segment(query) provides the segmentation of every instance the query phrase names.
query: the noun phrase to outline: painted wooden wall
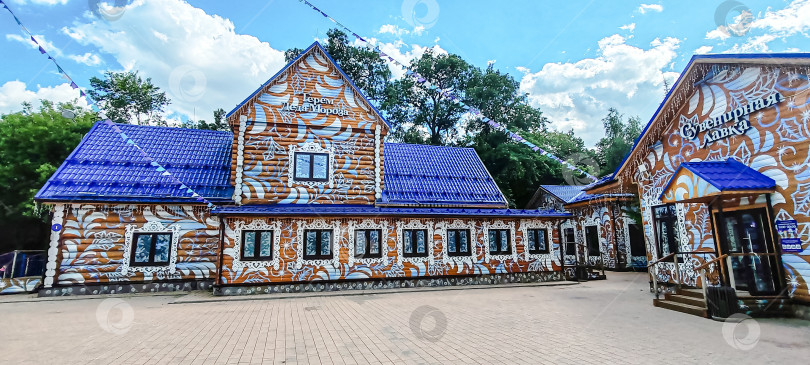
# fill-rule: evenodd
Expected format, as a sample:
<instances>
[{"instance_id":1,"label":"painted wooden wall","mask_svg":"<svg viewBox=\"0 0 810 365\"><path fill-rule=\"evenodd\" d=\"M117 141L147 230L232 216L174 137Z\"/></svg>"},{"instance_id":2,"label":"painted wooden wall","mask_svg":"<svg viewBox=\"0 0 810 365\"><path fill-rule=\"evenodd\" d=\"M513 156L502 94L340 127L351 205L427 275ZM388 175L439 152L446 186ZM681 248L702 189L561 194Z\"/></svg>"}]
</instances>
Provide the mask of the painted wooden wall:
<instances>
[{"instance_id":1,"label":"painted wooden wall","mask_svg":"<svg viewBox=\"0 0 810 365\"><path fill-rule=\"evenodd\" d=\"M62 225L62 229L52 237L45 282L46 286L54 284L62 285L125 282L140 282L152 280L201 280L214 278L219 246L219 219L209 214L207 208L187 205L132 205L56 204L55 209L54 224ZM148 223L158 223L178 233L175 270L172 274L164 270L145 272L129 270L125 273L123 269L129 258L125 254L126 249L127 227L131 229L142 229Z\"/></svg>"},{"instance_id":2,"label":"painted wooden wall","mask_svg":"<svg viewBox=\"0 0 810 365\"><path fill-rule=\"evenodd\" d=\"M552 271L560 271L559 252L559 242L556 219L506 220L478 219L436 219L378 218L370 219L332 218L288 218L272 220L267 218L235 217L225 219L226 230L223 251L222 284L249 284L350 279L422 277L456 275L476 275ZM276 243L278 250L273 262L250 263L240 260L237 240L241 241L240 230L246 227L253 229L257 227L274 227L280 234ZM350 247L353 247L349 230L362 224L385 227L385 245L387 252L385 259L360 262L350 257ZM302 260L300 240L303 230L308 227L322 228L327 227L340 232L334 241L333 251L338 253L333 260L314 262ZM411 228L428 227L433 249L431 258L409 259L402 256L401 231L397 231L398 225L405 225ZM470 229L476 238L470 242L475 248L475 255L461 258L444 257L446 230L454 228ZM489 256L488 243L484 233L489 227L496 228L508 227L514 232L512 241L513 255L502 257ZM545 228L551 237L553 253L538 255L526 255L524 234L528 228Z\"/></svg>"},{"instance_id":3,"label":"painted wooden wall","mask_svg":"<svg viewBox=\"0 0 810 365\"><path fill-rule=\"evenodd\" d=\"M373 204L383 187L383 139L387 132L384 122L320 49L314 47L275 79L228 119L235 127L232 155L231 180L236 190L235 199L238 204L289 203L298 204L320 203L335 204ZM290 182L290 172L293 164L290 155L291 148L301 149L306 144L331 151L334 156L332 184L309 185ZM334 103L324 108L340 108L348 111L348 115L339 116L332 114L283 110L285 103L300 106L304 104L304 93L309 97L328 99ZM248 122L239 122L246 115Z\"/></svg>"},{"instance_id":4,"label":"painted wooden wall","mask_svg":"<svg viewBox=\"0 0 810 365\"><path fill-rule=\"evenodd\" d=\"M776 180L778 189L771 196L777 220L794 219L798 221L800 236L804 244L804 253L785 253L782 257L789 294L802 301L809 302L808 282L810 278L810 190L810 124L810 103L807 71L788 68L732 66L729 70L721 71L698 87L686 100L669 124L659 119L652 129L663 128L661 141L632 163L645 165L646 173L633 168L632 176L625 177L638 183L646 239L648 246L648 259L658 258L653 235L651 207L661 204L659 197L665 185L682 162L722 160L732 156L756 170ZM682 138L678 130L683 123L715 117L747 104L752 100L768 96L780 92L787 100L775 106L758 111L749 116L752 127L744 135L732 137L712 143L704 148L699 147L704 135L699 134L699 141ZM707 207L703 204L677 204L679 241L682 251L714 251L714 241ZM680 266L680 275L689 284L696 284L697 274L692 269L714 256L708 255L696 255ZM671 281L674 274L674 264L661 264L661 279ZM746 205L765 202L765 196L760 196L754 201L740 199L727 205ZM686 190L698 187L683 186Z\"/></svg>"}]
</instances>

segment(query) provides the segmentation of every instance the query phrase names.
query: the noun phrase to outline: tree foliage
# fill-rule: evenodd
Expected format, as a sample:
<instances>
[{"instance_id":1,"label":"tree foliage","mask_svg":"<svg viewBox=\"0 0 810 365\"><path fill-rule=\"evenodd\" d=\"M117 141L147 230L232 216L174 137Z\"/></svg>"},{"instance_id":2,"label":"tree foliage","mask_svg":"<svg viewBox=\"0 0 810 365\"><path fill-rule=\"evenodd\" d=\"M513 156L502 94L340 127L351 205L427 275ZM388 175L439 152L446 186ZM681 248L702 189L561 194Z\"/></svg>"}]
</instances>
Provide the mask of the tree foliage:
<instances>
[{"instance_id":1,"label":"tree foliage","mask_svg":"<svg viewBox=\"0 0 810 365\"><path fill-rule=\"evenodd\" d=\"M170 100L165 93L152 83L150 78L143 79L139 76L137 71L123 72L106 71L103 79L95 77L90 78L91 89L87 92L91 98L96 101L102 111L113 121L117 123L131 123L141 125L150 125L155 124L164 125L163 114L165 107L170 104Z\"/></svg>"},{"instance_id":2,"label":"tree foliage","mask_svg":"<svg viewBox=\"0 0 810 365\"><path fill-rule=\"evenodd\" d=\"M200 120L196 123L190 126L190 127L198 129L208 130L223 131L229 131L230 127L225 119L226 113L225 109L220 108L213 111L213 122L208 122L204 120Z\"/></svg>"},{"instance_id":3,"label":"tree foliage","mask_svg":"<svg viewBox=\"0 0 810 365\"><path fill-rule=\"evenodd\" d=\"M3 251L18 248L41 248L41 243L35 239L37 232L27 232L18 227L38 227L43 232L47 232L45 221L47 217L46 212L36 209L33 199L36 193L70 154L97 119L96 115L69 104L56 105L44 100L39 111L33 112L29 106L23 108L32 112L19 112L0 116L0 186L5 187L0 192L0 228L7 233L6 239L0 247ZM67 119L62 114L62 110L70 110L76 114L74 119Z\"/></svg>"},{"instance_id":4,"label":"tree foliage","mask_svg":"<svg viewBox=\"0 0 810 365\"><path fill-rule=\"evenodd\" d=\"M638 117L629 117L626 122L616 108L610 108L606 117L602 120L605 131L605 137L599 140L596 146L596 155L601 169L600 173L603 175L611 173L615 171L632 148L636 139L640 135L641 129L640 121Z\"/></svg>"},{"instance_id":5,"label":"tree foliage","mask_svg":"<svg viewBox=\"0 0 810 365\"><path fill-rule=\"evenodd\" d=\"M351 46L347 34L338 29L332 29L326 32L328 39L323 46L329 54L354 84L364 92L369 99L379 104L391 77L391 72L386 63L376 52L363 47ZM285 51L285 61L289 62L296 58L304 49L293 48Z\"/></svg>"}]
</instances>

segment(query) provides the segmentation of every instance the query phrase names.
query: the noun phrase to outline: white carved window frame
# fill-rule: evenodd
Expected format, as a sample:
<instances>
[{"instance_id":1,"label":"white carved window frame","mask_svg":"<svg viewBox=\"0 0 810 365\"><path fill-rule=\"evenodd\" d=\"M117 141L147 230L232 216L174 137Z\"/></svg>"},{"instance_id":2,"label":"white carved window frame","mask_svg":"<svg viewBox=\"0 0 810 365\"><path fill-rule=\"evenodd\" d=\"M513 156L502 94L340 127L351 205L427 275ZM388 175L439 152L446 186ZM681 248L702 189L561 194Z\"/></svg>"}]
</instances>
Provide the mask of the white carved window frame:
<instances>
[{"instance_id":1,"label":"white carved window frame","mask_svg":"<svg viewBox=\"0 0 810 365\"><path fill-rule=\"evenodd\" d=\"M411 219L406 222L401 221L397 222L397 264L401 266L403 262L417 263L421 263L427 260L430 264L434 264L434 222L423 222L417 219ZM404 230L410 230L413 229L427 230L426 243L427 257L404 257L404 245L403 234Z\"/></svg>"},{"instance_id":2,"label":"white carved window frame","mask_svg":"<svg viewBox=\"0 0 810 365\"><path fill-rule=\"evenodd\" d=\"M466 222L460 219L456 219L449 223L445 222L440 222L435 226L442 238L442 258L444 263L453 262L457 264L457 265L464 264L472 265L476 257L476 239L478 232L477 233L475 222L471 221ZM468 230L468 246L469 255L450 256L448 251L449 239L449 230L456 230L454 229Z\"/></svg>"},{"instance_id":3,"label":"white carved window frame","mask_svg":"<svg viewBox=\"0 0 810 365\"><path fill-rule=\"evenodd\" d=\"M323 219L316 219L312 221L301 220L297 222L297 228L296 267L300 269L305 265L322 266L332 266L336 268L339 266L339 253L341 236L341 225L340 221L334 221L328 222ZM332 230L331 244L332 246L331 252L332 256L331 259L304 259L305 241L305 230Z\"/></svg>"},{"instance_id":4,"label":"white carved window frame","mask_svg":"<svg viewBox=\"0 0 810 365\"><path fill-rule=\"evenodd\" d=\"M566 264L576 262L579 249L578 245L579 243L579 232L577 228L575 223L569 220L564 222L560 226L562 233L561 242L561 246L560 251L566 262ZM567 254L567 246L568 244L566 234L566 229L571 229L574 234L574 241L569 243L574 244L574 254L572 255Z\"/></svg>"},{"instance_id":5,"label":"white carved window frame","mask_svg":"<svg viewBox=\"0 0 810 365\"><path fill-rule=\"evenodd\" d=\"M234 270L245 268L252 269L264 269L268 267L272 267L278 271L280 264L280 246L281 226L280 222L267 223L264 219L255 219L248 224L243 221L238 221L235 226L234 233L234 253L232 266ZM252 260L242 260L242 247L243 231L272 231L272 260L268 261Z\"/></svg>"},{"instance_id":6,"label":"white carved window frame","mask_svg":"<svg viewBox=\"0 0 810 365\"><path fill-rule=\"evenodd\" d=\"M513 221L506 223L501 220L497 220L493 222L484 222L483 226L484 232L484 241L486 242L485 249L485 261L489 262L493 260L504 262L511 259L513 261L517 263L518 259L515 230L515 222ZM511 254L507 255L494 255L490 254L489 231L493 229L504 229L508 230L510 236Z\"/></svg>"},{"instance_id":7,"label":"white carved window frame","mask_svg":"<svg viewBox=\"0 0 810 365\"><path fill-rule=\"evenodd\" d=\"M288 175L287 186L291 187L294 185L304 185L312 188L318 186L327 186L330 188L334 188L334 179L336 164L335 160L334 149L330 147L326 148L322 147L320 143L316 142L307 142L290 146L289 151ZM295 179L295 156L296 152L315 153L322 153L327 154L328 158L327 165L327 181L299 181Z\"/></svg>"},{"instance_id":8,"label":"white carved window frame","mask_svg":"<svg viewBox=\"0 0 810 365\"><path fill-rule=\"evenodd\" d=\"M369 265L383 263L381 264L387 265L388 261L388 247L389 230L388 223L384 221L378 222L368 219L361 222L355 221L349 221L347 230L348 234L349 250L348 260L349 266L353 266L355 264L364 264ZM355 232L358 230L380 230L381 234L380 239L380 251L381 257L377 258L363 258L361 259L355 258Z\"/></svg>"},{"instance_id":9,"label":"white carved window frame","mask_svg":"<svg viewBox=\"0 0 810 365\"><path fill-rule=\"evenodd\" d=\"M582 232L583 242L586 259L590 257L601 257L603 254L603 250L601 238L601 222L599 218L599 213L597 212L590 216L585 219L582 226ZM587 228L591 226L596 226L597 232L597 242L599 246L599 256L595 256L591 255L590 248L587 241Z\"/></svg>"},{"instance_id":10,"label":"white carved window frame","mask_svg":"<svg viewBox=\"0 0 810 365\"><path fill-rule=\"evenodd\" d=\"M177 252L180 235L180 227L176 225L168 227L157 221L149 221L140 228L133 224L127 225L125 231L124 259L120 269L122 275L130 275L136 272L151 273L157 273L162 272L168 275L176 272ZM156 234L163 233L171 235L169 262L165 265L155 266L136 266L131 264L133 245L133 238L136 233Z\"/></svg>"},{"instance_id":11,"label":"white carved window frame","mask_svg":"<svg viewBox=\"0 0 810 365\"><path fill-rule=\"evenodd\" d=\"M520 225L520 230L523 238L522 240L526 261L535 260L552 260L555 256L553 240L553 226L551 222L534 219L531 220L521 220ZM548 249L548 253L540 254L533 254L529 253L529 240L528 231L534 229L544 229L546 236L546 244Z\"/></svg>"}]
</instances>

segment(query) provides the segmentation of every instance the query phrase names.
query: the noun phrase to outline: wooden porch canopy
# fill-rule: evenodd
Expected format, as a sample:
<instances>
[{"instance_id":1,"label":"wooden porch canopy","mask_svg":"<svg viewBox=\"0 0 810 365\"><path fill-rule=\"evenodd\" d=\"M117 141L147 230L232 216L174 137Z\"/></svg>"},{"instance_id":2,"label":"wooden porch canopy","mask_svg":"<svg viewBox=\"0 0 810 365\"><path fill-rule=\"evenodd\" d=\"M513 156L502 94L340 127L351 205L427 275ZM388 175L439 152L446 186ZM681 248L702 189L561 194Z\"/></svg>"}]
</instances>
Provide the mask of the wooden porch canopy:
<instances>
[{"instance_id":1,"label":"wooden porch canopy","mask_svg":"<svg viewBox=\"0 0 810 365\"><path fill-rule=\"evenodd\" d=\"M775 180L732 158L722 161L685 162L680 165L664 188L660 198L663 203L683 203L692 202L707 203L719 196L748 196L774 192L776 185Z\"/></svg>"}]
</instances>

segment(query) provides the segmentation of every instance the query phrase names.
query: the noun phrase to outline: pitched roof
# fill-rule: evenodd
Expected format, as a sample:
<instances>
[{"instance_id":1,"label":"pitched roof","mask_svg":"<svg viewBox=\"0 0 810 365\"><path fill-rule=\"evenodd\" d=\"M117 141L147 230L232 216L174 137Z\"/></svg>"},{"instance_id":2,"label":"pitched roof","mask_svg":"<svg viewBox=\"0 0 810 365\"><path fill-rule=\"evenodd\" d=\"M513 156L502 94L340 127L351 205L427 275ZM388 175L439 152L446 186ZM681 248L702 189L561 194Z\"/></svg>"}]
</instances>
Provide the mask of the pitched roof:
<instances>
[{"instance_id":1,"label":"pitched roof","mask_svg":"<svg viewBox=\"0 0 810 365\"><path fill-rule=\"evenodd\" d=\"M732 158L722 161L711 161L689 162L682 163L672 176L665 186L661 194L661 198L666 194L677 176L682 169L687 169L721 192L730 191L745 191L774 189L777 186L775 180Z\"/></svg>"},{"instance_id":2,"label":"pitched roof","mask_svg":"<svg viewBox=\"0 0 810 365\"><path fill-rule=\"evenodd\" d=\"M393 143L385 143L384 178L385 187L378 203L385 205L444 206L483 206L506 207L507 203L499 188L474 150L469 148Z\"/></svg>"},{"instance_id":3,"label":"pitched roof","mask_svg":"<svg viewBox=\"0 0 810 365\"><path fill-rule=\"evenodd\" d=\"M289 68L305 56L314 50L318 50L322 52L335 67L343 78L351 85L355 92L359 94L364 102L368 104L388 129L390 126L380 111L370 102L365 94L354 83L350 77L343 71L335 60L329 54L317 40L314 43L304 50L297 56L283 67L256 90L241 102L234 107L231 111L226 114L226 118L230 118L233 114L257 96L271 84L276 79Z\"/></svg>"},{"instance_id":4,"label":"pitched roof","mask_svg":"<svg viewBox=\"0 0 810 365\"><path fill-rule=\"evenodd\" d=\"M108 125L98 121L76 148L34 197L38 201L102 201L175 202L196 201L154 167L134 147L130 146ZM155 160L196 192L210 200L229 200L234 190L229 184L230 160L232 137L231 132L211 131L181 128L144 126L118 124L119 128Z\"/></svg>"},{"instance_id":5,"label":"pitched roof","mask_svg":"<svg viewBox=\"0 0 810 365\"><path fill-rule=\"evenodd\" d=\"M442 216L449 217L459 216L500 217L504 216L515 217L571 217L570 213L548 210L534 210L491 208L440 208L418 207L379 207L368 205L319 205L297 204L274 204L268 205L218 206L212 212L216 214L264 215L287 216L313 215L322 216L326 215L341 216L381 216L385 215L406 216Z\"/></svg>"},{"instance_id":6,"label":"pitched roof","mask_svg":"<svg viewBox=\"0 0 810 365\"><path fill-rule=\"evenodd\" d=\"M575 197L580 194L585 186L561 185L541 185L541 188L545 190L549 193L553 195L565 203L566 203Z\"/></svg>"},{"instance_id":7,"label":"pitched roof","mask_svg":"<svg viewBox=\"0 0 810 365\"><path fill-rule=\"evenodd\" d=\"M669 103L678 103L682 104L688 101L689 97L679 98L671 97L682 89L693 87L713 75L712 73L695 75L700 80L698 83L688 82L699 69L693 66L700 64L730 64L734 63L749 64L776 64L807 65L810 61L810 53L760 53L758 54L711 54L693 55L684 70L668 92L651 118L635 141L631 149L614 172L609 180L604 183L616 180L617 176L626 168L631 156L643 147L651 143L640 143L648 134L652 125L664 114L665 108ZM663 118L658 122L664 122Z\"/></svg>"}]
</instances>

